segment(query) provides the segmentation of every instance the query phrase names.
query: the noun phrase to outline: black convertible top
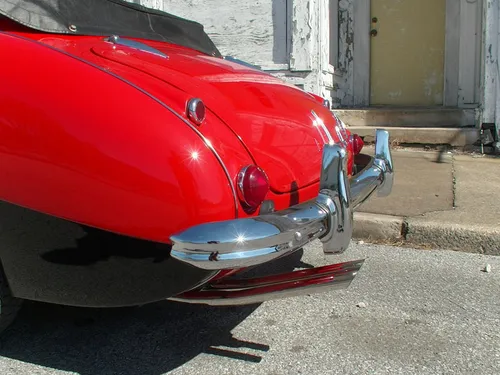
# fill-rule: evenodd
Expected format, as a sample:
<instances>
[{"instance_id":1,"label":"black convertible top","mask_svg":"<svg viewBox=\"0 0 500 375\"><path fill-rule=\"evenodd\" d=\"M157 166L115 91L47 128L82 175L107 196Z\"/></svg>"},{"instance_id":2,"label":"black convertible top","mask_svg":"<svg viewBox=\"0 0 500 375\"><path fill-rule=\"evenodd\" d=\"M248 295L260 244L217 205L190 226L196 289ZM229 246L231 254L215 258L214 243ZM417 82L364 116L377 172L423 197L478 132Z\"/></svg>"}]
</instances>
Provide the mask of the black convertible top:
<instances>
[{"instance_id":1,"label":"black convertible top","mask_svg":"<svg viewBox=\"0 0 500 375\"><path fill-rule=\"evenodd\" d=\"M52 33L60 33L80 35L94 35L107 36L114 35L148 39L169 42L191 48L207 54L220 57L221 55L212 41L205 32L201 24L172 15L165 12L153 10L140 5L120 0L0 0L0 13L11 19L28 27L41 31Z\"/></svg>"}]
</instances>

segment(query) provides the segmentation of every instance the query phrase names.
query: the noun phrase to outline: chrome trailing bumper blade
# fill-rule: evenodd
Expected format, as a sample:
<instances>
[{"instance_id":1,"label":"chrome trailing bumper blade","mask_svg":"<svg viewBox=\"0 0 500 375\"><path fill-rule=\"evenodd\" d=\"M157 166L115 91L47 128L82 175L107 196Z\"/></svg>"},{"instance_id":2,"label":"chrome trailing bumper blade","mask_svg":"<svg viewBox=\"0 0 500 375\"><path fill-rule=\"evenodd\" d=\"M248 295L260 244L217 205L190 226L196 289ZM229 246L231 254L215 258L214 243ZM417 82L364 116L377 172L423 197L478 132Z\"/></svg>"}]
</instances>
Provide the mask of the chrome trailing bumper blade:
<instances>
[{"instance_id":1,"label":"chrome trailing bumper blade","mask_svg":"<svg viewBox=\"0 0 500 375\"><path fill-rule=\"evenodd\" d=\"M171 237L172 246L171 257L200 268L210 270L236 269L259 265L297 250L315 239L321 239L325 253L340 253L346 250L350 243L353 227L353 211L377 190L382 197L388 195L392 189L393 179L393 167L389 144L389 134L383 130L376 131L375 157L366 157L363 170L349 180L346 173L347 163L346 150L339 145L325 145L324 149L320 179L320 190L318 196L314 201L292 207L286 210L247 219L239 219L203 224L192 227Z\"/></svg>"},{"instance_id":2,"label":"chrome trailing bumper blade","mask_svg":"<svg viewBox=\"0 0 500 375\"><path fill-rule=\"evenodd\" d=\"M261 303L269 300L323 292L329 290L344 289L348 287L363 264L363 260L350 262L304 270L297 271L259 278L227 280L224 278L204 286L201 290L186 292L170 299L174 301L219 306L229 306Z\"/></svg>"}]
</instances>

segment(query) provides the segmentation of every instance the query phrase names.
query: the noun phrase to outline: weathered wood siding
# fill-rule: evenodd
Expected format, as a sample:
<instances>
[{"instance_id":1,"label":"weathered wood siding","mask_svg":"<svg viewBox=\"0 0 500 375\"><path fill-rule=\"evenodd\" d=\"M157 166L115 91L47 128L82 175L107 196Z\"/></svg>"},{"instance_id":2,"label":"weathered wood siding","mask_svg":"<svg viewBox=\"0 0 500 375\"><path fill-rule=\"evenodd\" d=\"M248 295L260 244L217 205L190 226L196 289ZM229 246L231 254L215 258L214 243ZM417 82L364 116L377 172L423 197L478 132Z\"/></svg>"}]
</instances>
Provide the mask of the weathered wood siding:
<instances>
[{"instance_id":1,"label":"weathered wood siding","mask_svg":"<svg viewBox=\"0 0 500 375\"><path fill-rule=\"evenodd\" d=\"M337 64L335 67L334 83L332 103L334 107L348 106L352 106L354 102L353 93L353 78L354 66L353 62L354 50L354 4L352 0L340 0L338 3L338 41Z\"/></svg>"},{"instance_id":2,"label":"weathered wood siding","mask_svg":"<svg viewBox=\"0 0 500 375\"><path fill-rule=\"evenodd\" d=\"M500 61L500 0L485 0L484 9L484 22L483 61L483 72L484 76L482 88L482 104L481 123L495 123L497 133L500 138L500 73L499 69Z\"/></svg>"},{"instance_id":3,"label":"weathered wood siding","mask_svg":"<svg viewBox=\"0 0 500 375\"><path fill-rule=\"evenodd\" d=\"M483 18L483 0L447 0L446 33L445 72L445 106L476 107L481 100L481 66Z\"/></svg>"},{"instance_id":4,"label":"weathered wood siding","mask_svg":"<svg viewBox=\"0 0 500 375\"><path fill-rule=\"evenodd\" d=\"M163 0L128 0L134 3L140 4L151 8L156 9L162 10L163 8Z\"/></svg>"},{"instance_id":5,"label":"weathered wood siding","mask_svg":"<svg viewBox=\"0 0 500 375\"><path fill-rule=\"evenodd\" d=\"M263 67L280 69L288 68L288 43L287 0L228 1L214 0L191 0L187 1L171 0L163 0L163 10L174 15L193 20L203 24L207 33L212 39L223 55L231 55L238 58Z\"/></svg>"}]
</instances>

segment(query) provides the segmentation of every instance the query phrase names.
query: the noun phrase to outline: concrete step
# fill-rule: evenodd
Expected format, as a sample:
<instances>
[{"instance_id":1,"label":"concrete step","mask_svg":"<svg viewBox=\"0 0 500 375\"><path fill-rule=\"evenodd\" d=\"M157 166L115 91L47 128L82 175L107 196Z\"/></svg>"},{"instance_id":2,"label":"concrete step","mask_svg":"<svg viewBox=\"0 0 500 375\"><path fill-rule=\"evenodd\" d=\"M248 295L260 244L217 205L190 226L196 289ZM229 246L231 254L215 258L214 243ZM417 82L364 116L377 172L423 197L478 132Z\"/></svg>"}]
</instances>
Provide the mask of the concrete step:
<instances>
[{"instance_id":1,"label":"concrete step","mask_svg":"<svg viewBox=\"0 0 500 375\"><path fill-rule=\"evenodd\" d=\"M403 127L382 127L377 128L384 128L390 132L390 140L392 144L397 145L401 144L416 145L447 145L455 147L463 147L473 145L479 137L477 128L425 128ZM363 137L364 141L369 144L374 142L375 130L373 126L348 126L350 131Z\"/></svg>"},{"instance_id":2,"label":"concrete step","mask_svg":"<svg viewBox=\"0 0 500 375\"><path fill-rule=\"evenodd\" d=\"M352 126L393 127L420 127L424 128L429 127L433 128L440 127L454 127L475 126L475 109L466 109L435 107L404 108L398 107L372 107L363 109L335 109L333 110L342 120L346 124Z\"/></svg>"}]
</instances>

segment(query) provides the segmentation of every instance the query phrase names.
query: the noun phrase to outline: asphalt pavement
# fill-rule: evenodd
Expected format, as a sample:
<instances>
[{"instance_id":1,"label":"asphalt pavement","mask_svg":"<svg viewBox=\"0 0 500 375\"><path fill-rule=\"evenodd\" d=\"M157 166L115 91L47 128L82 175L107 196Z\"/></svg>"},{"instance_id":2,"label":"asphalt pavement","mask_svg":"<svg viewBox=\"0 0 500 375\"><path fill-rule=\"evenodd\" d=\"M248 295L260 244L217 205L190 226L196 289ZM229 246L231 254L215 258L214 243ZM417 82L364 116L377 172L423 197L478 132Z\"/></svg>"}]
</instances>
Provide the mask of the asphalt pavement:
<instances>
[{"instance_id":1,"label":"asphalt pavement","mask_svg":"<svg viewBox=\"0 0 500 375\"><path fill-rule=\"evenodd\" d=\"M224 308L213 308L166 302L136 308L99 310L54 306L38 303L27 303L13 326L0 340L0 375L120 374L157 375L170 373L179 375L210 374L500 374L500 257L447 251L422 250L353 244L344 255L325 257L316 243L305 250L301 267L366 258L365 264L349 289L268 302L255 306ZM490 273L483 271L488 264Z\"/></svg>"}]
</instances>

